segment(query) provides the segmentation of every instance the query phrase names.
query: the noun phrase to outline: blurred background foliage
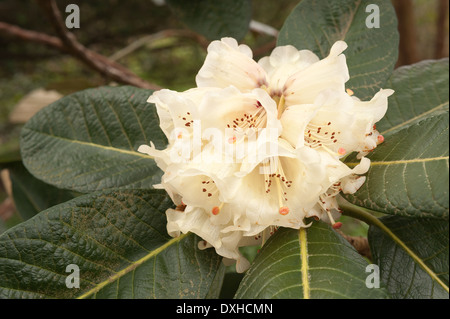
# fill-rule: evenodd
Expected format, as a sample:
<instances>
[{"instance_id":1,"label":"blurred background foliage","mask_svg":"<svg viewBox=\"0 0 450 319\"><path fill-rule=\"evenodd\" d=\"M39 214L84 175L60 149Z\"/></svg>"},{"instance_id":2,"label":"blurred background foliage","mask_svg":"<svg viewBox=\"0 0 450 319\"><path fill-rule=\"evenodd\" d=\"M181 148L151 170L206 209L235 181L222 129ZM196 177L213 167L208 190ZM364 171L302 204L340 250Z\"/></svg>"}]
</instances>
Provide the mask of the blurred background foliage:
<instances>
[{"instance_id":1,"label":"blurred background foliage","mask_svg":"<svg viewBox=\"0 0 450 319\"><path fill-rule=\"evenodd\" d=\"M116 61L143 79L159 86L180 91L195 86L195 76L202 64L206 55L207 39L196 35L194 31L189 32L186 24L175 11L159 1L141 0L120 1L116 0L92 1L82 0L58 0L57 4L64 18L64 9L68 4L75 3L80 7L80 28L71 30L79 42L91 50ZM87 88L110 84L111 81L70 55L41 44L21 40L0 31L0 169L19 159L18 144L21 121L13 121L11 115L17 105L27 94L36 89L54 90L60 94L65 95ZM448 56L448 0L393 0L399 20L400 50L398 66ZM25 0L0 0L0 22L55 36L53 27L35 1ZM251 15L250 19L279 30L292 9L298 4L298 0L249 0ZM0 233L24 219L17 212L11 196L11 186L7 171L3 169L0 187ZM275 44L276 37L252 27L241 40L252 48L256 59L269 54ZM353 236L367 236L367 225L345 219L343 231ZM250 250L245 254L254 255L255 250ZM181 1L170 0L174 6Z\"/></svg>"}]
</instances>

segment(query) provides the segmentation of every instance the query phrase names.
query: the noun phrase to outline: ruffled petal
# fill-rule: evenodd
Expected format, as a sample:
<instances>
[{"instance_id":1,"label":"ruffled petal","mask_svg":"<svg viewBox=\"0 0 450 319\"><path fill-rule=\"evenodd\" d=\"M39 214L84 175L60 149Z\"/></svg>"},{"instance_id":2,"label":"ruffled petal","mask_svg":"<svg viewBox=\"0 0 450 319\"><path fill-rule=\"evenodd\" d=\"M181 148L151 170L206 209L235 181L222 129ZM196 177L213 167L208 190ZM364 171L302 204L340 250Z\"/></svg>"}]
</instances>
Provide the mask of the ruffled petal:
<instances>
[{"instance_id":1,"label":"ruffled petal","mask_svg":"<svg viewBox=\"0 0 450 319\"><path fill-rule=\"evenodd\" d=\"M208 52L204 63L196 77L196 82L198 87L213 87L224 88L233 85L243 92L251 91L251 90L267 83L265 71L252 58L252 53L249 47L245 45L239 45L235 39L231 38L222 38L221 41L213 41L208 47Z\"/></svg>"},{"instance_id":2,"label":"ruffled petal","mask_svg":"<svg viewBox=\"0 0 450 319\"><path fill-rule=\"evenodd\" d=\"M206 93L216 89L211 88L195 88L182 92L178 92L166 89L154 92L148 99L147 102L155 104L160 122L160 126L166 136L169 140L169 142L175 140L180 133L175 131L175 128L182 129L182 131L191 134L193 127L193 120L199 118L198 108L203 98Z\"/></svg>"},{"instance_id":3,"label":"ruffled petal","mask_svg":"<svg viewBox=\"0 0 450 319\"><path fill-rule=\"evenodd\" d=\"M319 61L319 58L312 52L308 50L298 50L294 47L290 45L277 47L272 51L270 56L262 58L258 62L266 72L268 76L268 85L272 95L281 95L287 79L292 75L302 70Z\"/></svg>"},{"instance_id":4,"label":"ruffled petal","mask_svg":"<svg viewBox=\"0 0 450 319\"><path fill-rule=\"evenodd\" d=\"M283 129L281 137L289 142L293 147L298 148L304 146L304 137L306 128L308 124L315 115L318 109L317 105L311 104L303 104L301 105L292 105L287 108L283 113L280 120L282 125Z\"/></svg>"},{"instance_id":5,"label":"ruffled petal","mask_svg":"<svg viewBox=\"0 0 450 319\"><path fill-rule=\"evenodd\" d=\"M328 56L324 59L312 64L308 67L290 76L286 81L284 92L285 100L287 105L304 104L312 104L317 96L322 90L331 88L340 91L345 91L345 82L349 80L349 75L345 55L341 54L347 47L346 43L342 41L337 41L332 47Z\"/></svg>"},{"instance_id":6,"label":"ruffled petal","mask_svg":"<svg viewBox=\"0 0 450 319\"><path fill-rule=\"evenodd\" d=\"M380 140L378 132L375 130L374 125L385 113L387 109L387 98L394 92L391 90L380 90L370 102L362 102L350 96L342 91L330 90L328 89L321 92L316 99L315 103L319 108L307 126L305 141L311 147L323 149L335 154L335 156L342 157L352 152L356 152L360 153L359 158L376 147Z\"/></svg>"}]
</instances>

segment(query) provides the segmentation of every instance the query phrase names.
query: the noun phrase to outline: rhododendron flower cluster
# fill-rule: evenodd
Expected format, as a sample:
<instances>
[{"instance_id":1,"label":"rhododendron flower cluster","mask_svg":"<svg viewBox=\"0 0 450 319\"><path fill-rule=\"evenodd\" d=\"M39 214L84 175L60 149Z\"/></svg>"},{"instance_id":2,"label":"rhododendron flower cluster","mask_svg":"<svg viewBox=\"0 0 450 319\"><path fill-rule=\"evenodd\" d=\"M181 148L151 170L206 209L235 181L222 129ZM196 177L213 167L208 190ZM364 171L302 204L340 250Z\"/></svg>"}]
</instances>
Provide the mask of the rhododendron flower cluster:
<instances>
[{"instance_id":1,"label":"rhododendron flower cluster","mask_svg":"<svg viewBox=\"0 0 450 319\"><path fill-rule=\"evenodd\" d=\"M300 228L309 226L308 217L326 221L337 228L341 225L335 221L340 213L336 198L341 192L349 194L356 192L366 179L363 175L369 169L370 160L364 156L385 139L377 132L375 124L384 116L392 90L382 89L369 101L360 101L345 84L350 79L344 51L348 45L340 40L333 45L328 56L321 60L310 50L299 50L291 45L276 47L270 55L255 62L250 47L238 44L232 37L210 43L206 59L196 78L197 87L181 92L164 89L156 92L147 100L156 105L161 127L170 142L165 150L158 150L152 145L142 145L138 150L152 156L164 173L160 184L155 186L166 190L178 208L166 211L168 223L167 228L170 235L176 236L182 233L192 232L203 238L199 248L212 247L227 260L236 261L237 272L245 271L249 266L238 247L263 243L278 227ZM354 151L360 163L351 169L341 159Z\"/></svg>"}]
</instances>

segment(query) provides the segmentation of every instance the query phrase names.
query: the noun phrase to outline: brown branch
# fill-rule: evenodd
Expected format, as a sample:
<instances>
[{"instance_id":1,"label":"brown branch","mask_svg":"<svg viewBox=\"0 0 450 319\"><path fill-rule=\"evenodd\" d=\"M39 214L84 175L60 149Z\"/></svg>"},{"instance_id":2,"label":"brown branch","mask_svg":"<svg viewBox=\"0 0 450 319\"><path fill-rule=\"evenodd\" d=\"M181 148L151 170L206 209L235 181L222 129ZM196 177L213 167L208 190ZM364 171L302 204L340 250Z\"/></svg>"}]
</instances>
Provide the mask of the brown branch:
<instances>
[{"instance_id":1,"label":"brown branch","mask_svg":"<svg viewBox=\"0 0 450 319\"><path fill-rule=\"evenodd\" d=\"M133 85L138 87L150 89L160 89L160 87L154 84L149 83L137 76L126 68L104 56L103 56L88 49L78 42L74 34L68 31L63 20L61 13L58 8L55 0L36 0L40 5L49 18L58 36L72 55L73 55L86 64L101 74L119 82Z\"/></svg>"},{"instance_id":2,"label":"brown branch","mask_svg":"<svg viewBox=\"0 0 450 319\"><path fill-rule=\"evenodd\" d=\"M445 53L446 27L446 23L448 15L449 4L448 0L440 0L438 4L438 17L436 23L436 35L435 58L440 59L445 57Z\"/></svg>"},{"instance_id":3,"label":"brown branch","mask_svg":"<svg viewBox=\"0 0 450 319\"><path fill-rule=\"evenodd\" d=\"M412 0L394 0L393 2L398 19L398 28L400 36L399 51L399 60L398 58L397 66L413 64L419 60L418 56L417 47L416 27L415 23L414 14L414 8Z\"/></svg>"},{"instance_id":4,"label":"brown branch","mask_svg":"<svg viewBox=\"0 0 450 319\"><path fill-rule=\"evenodd\" d=\"M59 38L42 33L34 31L23 29L19 27L0 21L0 33L26 41L33 42L46 45L50 47L55 48L63 52L67 52L67 50L62 42Z\"/></svg>"}]
</instances>

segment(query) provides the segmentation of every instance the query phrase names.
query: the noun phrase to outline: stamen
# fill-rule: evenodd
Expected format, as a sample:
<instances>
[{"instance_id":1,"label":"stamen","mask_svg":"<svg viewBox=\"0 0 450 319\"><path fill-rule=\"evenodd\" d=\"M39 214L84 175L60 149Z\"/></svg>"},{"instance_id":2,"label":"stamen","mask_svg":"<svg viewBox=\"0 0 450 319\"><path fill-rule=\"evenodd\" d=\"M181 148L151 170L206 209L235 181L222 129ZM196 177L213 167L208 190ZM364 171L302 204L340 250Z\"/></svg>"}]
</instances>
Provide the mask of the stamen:
<instances>
[{"instance_id":1,"label":"stamen","mask_svg":"<svg viewBox=\"0 0 450 319\"><path fill-rule=\"evenodd\" d=\"M384 136L382 135L378 135L377 140L379 144L384 142Z\"/></svg>"},{"instance_id":2,"label":"stamen","mask_svg":"<svg viewBox=\"0 0 450 319\"><path fill-rule=\"evenodd\" d=\"M215 206L213 207L211 212L212 212L213 215L218 215L220 212L224 204L223 201L219 206Z\"/></svg>"},{"instance_id":3,"label":"stamen","mask_svg":"<svg viewBox=\"0 0 450 319\"><path fill-rule=\"evenodd\" d=\"M266 117L266 113L264 109L259 101L255 105L256 109L255 109L254 113L244 113L241 117L237 117L231 122L227 124L227 128L232 128L236 131L241 132L245 132L246 129L253 128L262 127L265 123ZM227 140L231 143L233 141Z\"/></svg>"},{"instance_id":4,"label":"stamen","mask_svg":"<svg viewBox=\"0 0 450 319\"><path fill-rule=\"evenodd\" d=\"M284 112L285 106L285 102L284 95L281 95L280 99L277 106L278 114L278 119L280 119L283 112Z\"/></svg>"},{"instance_id":5,"label":"stamen","mask_svg":"<svg viewBox=\"0 0 450 319\"><path fill-rule=\"evenodd\" d=\"M338 229L342 227L342 223L341 222L337 222L332 225L333 229Z\"/></svg>"},{"instance_id":6,"label":"stamen","mask_svg":"<svg viewBox=\"0 0 450 319\"><path fill-rule=\"evenodd\" d=\"M304 137L305 143L311 148L315 148L329 146L338 143L338 138L335 131L332 131L332 128L328 127L333 123L329 122L328 123L319 125L311 123L308 123L306 130L305 128ZM336 151L332 151L329 149L325 149L331 154L335 156L338 155L343 155L341 154L337 154ZM341 134L338 131L337 134Z\"/></svg>"},{"instance_id":7,"label":"stamen","mask_svg":"<svg viewBox=\"0 0 450 319\"><path fill-rule=\"evenodd\" d=\"M330 211L328 210L326 210L326 212L329 218L332 225L333 229L337 229L341 228L342 224L341 222L335 222L335 221L332 216Z\"/></svg>"},{"instance_id":8,"label":"stamen","mask_svg":"<svg viewBox=\"0 0 450 319\"><path fill-rule=\"evenodd\" d=\"M204 180L200 183L202 184L201 191L208 197L212 197L213 195L214 194L218 192L218 190L216 186L214 181L210 179L211 180Z\"/></svg>"},{"instance_id":9,"label":"stamen","mask_svg":"<svg viewBox=\"0 0 450 319\"><path fill-rule=\"evenodd\" d=\"M290 211L288 207L286 206L282 206L284 207L280 207L279 212L281 215L287 215L289 212Z\"/></svg>"},{"instance_id":10,"label":"stamen","mask_svg":"<svg viewBox=\"0 0 450 319\"><path fill-rule=\"evenodd\" d=\"M278 199L280 208L280 212L282 207L283 209L283 199L282 194L281 190L282 191L279 178L276 178L277 189L278 193Z\"/></svg>"},{"instance_id":11,"label":"stamen","mask_svg":"<svg viewBox=\"0 0 450 319\"><path fill-rule=\"evenodd\" d=\"M354 91L348 88L347 87L346 91L349 96L352 96L354 93Z\"/></svg>"},{"instance_id":12,"label":"stamen","mask_svg":"<svg viewBox=\"0 0 450 319\"><path fill-rule=\"evenodd\" d=\"M322 148L332 155L336 156L336 155L344 155L346 152L346 150L342 148L339 149L337 153L333 151L327 147L323 145L322 144ZM340 151L343 151L343 153L341 154Z\"/></svg>"},{"instance_id":13,"label":"stamen","mask_svg":"<svg viewBox=\"0 0 450 319\"><path fill-rule=\"evenodd\" d=\"M339 155L343 155L346 154L346 150L345 149L341 147L341 148L338 149L338 153Z\"/></svg>"}]
</instances>

